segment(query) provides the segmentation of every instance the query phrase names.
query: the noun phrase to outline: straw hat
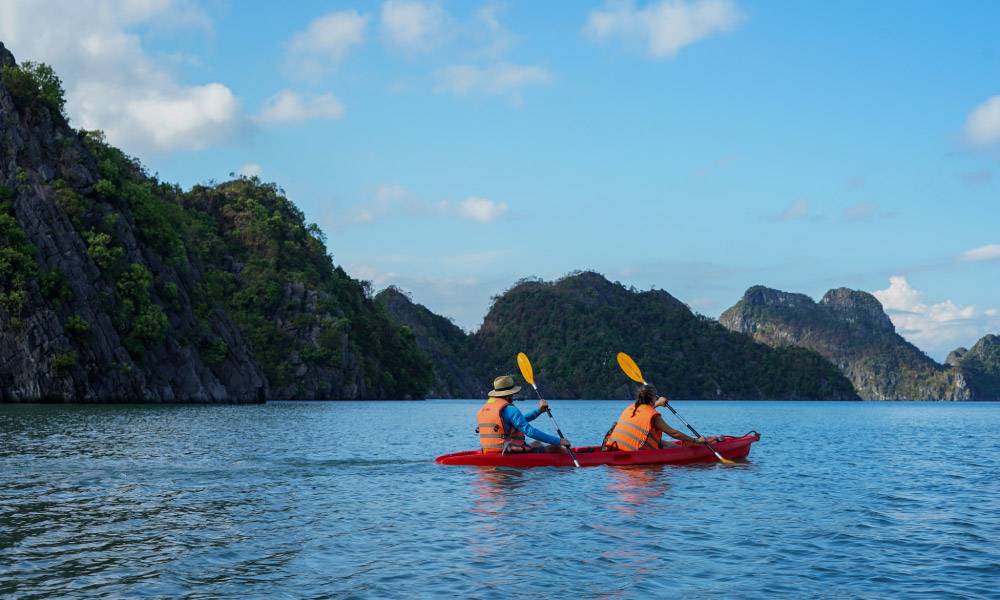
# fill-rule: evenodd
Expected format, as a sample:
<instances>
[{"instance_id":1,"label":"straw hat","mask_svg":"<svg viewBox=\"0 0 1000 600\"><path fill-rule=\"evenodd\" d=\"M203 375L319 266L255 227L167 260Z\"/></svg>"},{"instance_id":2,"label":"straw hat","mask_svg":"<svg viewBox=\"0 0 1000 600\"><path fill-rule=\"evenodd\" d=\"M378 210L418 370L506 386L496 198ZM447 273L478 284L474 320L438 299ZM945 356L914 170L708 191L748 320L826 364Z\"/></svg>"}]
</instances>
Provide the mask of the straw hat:
<instances>
[{"instance_id":1,"label":"straw hat","mask_svg":"<svg viewBox=\"0 0 1000 600\"><path fill-rule=\"evenodd\" d=\"M515 386L513 378L507 374L494 379L494 389L490 391L488 395L491 397L500 397L512 395L518 392L522 389L521 386Z\"/></svg>"}]
</instances>

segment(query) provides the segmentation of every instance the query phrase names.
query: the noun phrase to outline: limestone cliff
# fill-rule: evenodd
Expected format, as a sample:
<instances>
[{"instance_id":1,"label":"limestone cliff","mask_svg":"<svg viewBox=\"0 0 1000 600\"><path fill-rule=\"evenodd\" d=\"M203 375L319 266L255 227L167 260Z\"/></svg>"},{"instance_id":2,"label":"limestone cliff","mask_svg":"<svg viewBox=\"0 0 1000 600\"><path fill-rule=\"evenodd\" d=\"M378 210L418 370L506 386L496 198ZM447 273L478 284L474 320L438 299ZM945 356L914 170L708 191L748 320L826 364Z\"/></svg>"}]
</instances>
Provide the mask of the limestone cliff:
<instances>
[{"instance_id":1,"label":"limestone cliff","mask_svg":"<svg viewBox=\"0 0 1000 600\"><path fill-rule=\"evenodd\" d=\"M867 400L966 400L983 399L970 384L970 371L960 368L948 368L938 364L896 333L894 327L877 299L869 293L841 288L828 291L818 304L806 295L788 293L759 286L748 289L740 301L721 315L719 322L730 330L748 334L758 341L777 346L796 346L815 350L835 363L851 381L860 396Z\"/></svg>"},{"instance_id":2,"label":"limestone cliff","mask_svg":"<svg viewBox=\"0 0 1000 600\"><path fill-rule=\"evenodd\" d=\"M371 297L369 284L354 279L333 264L321 230L310 224L277 186L248 177L185 191L149 175L138 160L107 144L101 132L73 131L62 114L61 84L48 67L29 63L19 65L0 42L0 372L0 401L165 402L260 402L269 399L420 399L431 382L430 366L409 331L393 324Z\"/></svg>"},{"instance_id":3,"label":"limestone cliff","mask_svg":"<svg viewBox=\"0 0 1000 600\"><path fill-rule=\"evenodd\" d=\"M991 334L983 337L969 350L960 348L950 354L948 358L950 364L960 367L969 374L970 383L976 397L980 399L1000 400L1000 336Z\"/></svg>"},{"instance_id":4,"label":"limestone cliff","mask_svg":"<svg viewBox=\"0 0 1000 600\"><path fill-rule=\"evenodd\" d=\"M0 401L156 401L257 402L267 398L268 386L241 333L226 314L215 310L203 320L195 316L187 289L203 276L197 263L168 265L144 243L130 209L105 202L94 188L100 179L95 161L81 135L69 128L62 116L41 104L17 103L5 85L0 85L0 217L3 221L0 264ZM121 265L140 282L150 275L148 288L122 292L120 284L92 253L106 238L95 241L93 224L99 222L116 239L116 266ZM14 67L14 58L0 42L0 66ZM202 355L202 347L214 345L226 352L207 361Z\"/></svg>"},{"instance_id":5,"label":"limestone cliff","mask_svg":"<svg viewBox=\"0 0 1000 600\"><path fill-rule=\"evenodd\" d=\"M490 389L485 384L491 382L487 377L477 377L469 369L473 362L470 356L468 335L448 319L432 312L424 306L416 303L405 293L393 285L378 294L374 300L385 306L387 312L394 321L412 331L420 348L431 359L435 380L427 394L431 398L484 398Z\"/></svg>"}]
</instances>

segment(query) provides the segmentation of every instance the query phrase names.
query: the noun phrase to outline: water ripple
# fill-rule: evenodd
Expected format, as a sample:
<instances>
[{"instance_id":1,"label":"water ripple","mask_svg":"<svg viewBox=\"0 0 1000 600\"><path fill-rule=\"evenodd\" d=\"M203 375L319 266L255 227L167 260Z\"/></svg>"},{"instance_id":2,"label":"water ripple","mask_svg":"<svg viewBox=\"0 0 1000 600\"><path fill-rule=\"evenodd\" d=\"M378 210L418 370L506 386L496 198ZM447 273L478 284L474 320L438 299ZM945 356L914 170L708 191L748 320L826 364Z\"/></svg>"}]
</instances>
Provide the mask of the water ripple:
<instances>
[{"instance_id":1,"label":"water ripple","mask_svg":"<svg viewBox=\"0 0 1000 600\"><path fill-rule=\"evenodd\" d=\"M721 594L743 598L996 598L1000 556L1000 501L995 458L1000 447L1000 404L685 403L685 417L708 433L766 429L747 462L730 468L717 465L518 469L439 466L432 458L476 443L469 426L477 403L422 403L283 403L249 407L0 407L0 597L19 600L41 598L497 598L650 598ZM560 425L577 440L599 439L619 409L617 403L560 401ZM409 429L405 440L387 433Z\"/></svg>"}]
</instances>

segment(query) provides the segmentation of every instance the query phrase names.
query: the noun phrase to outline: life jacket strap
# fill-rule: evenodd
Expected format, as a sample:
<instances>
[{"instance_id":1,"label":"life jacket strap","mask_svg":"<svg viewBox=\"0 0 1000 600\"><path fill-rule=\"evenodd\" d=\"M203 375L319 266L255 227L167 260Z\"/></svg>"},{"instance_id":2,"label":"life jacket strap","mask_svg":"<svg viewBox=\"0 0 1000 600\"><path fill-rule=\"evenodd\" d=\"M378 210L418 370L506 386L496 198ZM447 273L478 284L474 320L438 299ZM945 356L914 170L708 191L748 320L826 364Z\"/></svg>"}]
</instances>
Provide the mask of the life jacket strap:
<instances>
[{"instance_id":1,"label":"life jacket strap","mask_svg":"<svg viewBox=\"0 0 1000 600\"><path fill-rule=\"evenodd\" d=\"M647 437L642 438L620 428L611 436L616 440L621 442L633 450L637 450L647 445L649 435L649 431L639 431ZM630 438L636 442L632 443L629 439L623 439L626 438Z\"/></svg>"}]
</instances>

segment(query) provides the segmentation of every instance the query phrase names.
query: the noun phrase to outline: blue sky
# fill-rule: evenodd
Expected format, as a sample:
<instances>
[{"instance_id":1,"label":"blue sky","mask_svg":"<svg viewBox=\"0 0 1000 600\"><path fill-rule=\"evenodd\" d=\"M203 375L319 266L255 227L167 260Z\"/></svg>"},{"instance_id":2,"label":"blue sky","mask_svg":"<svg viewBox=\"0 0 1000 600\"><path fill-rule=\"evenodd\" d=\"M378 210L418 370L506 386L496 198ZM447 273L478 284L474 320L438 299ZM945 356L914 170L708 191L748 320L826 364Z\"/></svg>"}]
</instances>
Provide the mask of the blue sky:
<instances>
[{"instance_id":1,"label":"blue sky","mask_svg":"<svg viewBox=\"0 0 1000 600\"><path fill-rule=\"evenodd\" d=\"M0 38L19 60L47 61L63 79L72 126L100 130L163 179L186 187L244 172L275 182L326 234L335 263L380 289L395 283L420 303L474 332L495 296L528 275L551 279L589 268L637 289L665 289L700 314L716 317L757 283L819 299L830 288L847 287L876 293L901 334L940 362L953 349L1000 330L1000 180L1000 2L835 2L715 0L530 2L526 1L241 2L181 0L111 1L0 0Z\"/></svg>"}]
</instances>

